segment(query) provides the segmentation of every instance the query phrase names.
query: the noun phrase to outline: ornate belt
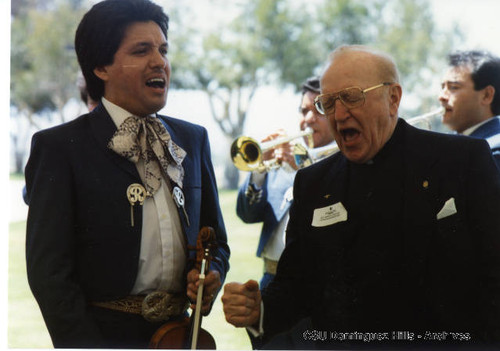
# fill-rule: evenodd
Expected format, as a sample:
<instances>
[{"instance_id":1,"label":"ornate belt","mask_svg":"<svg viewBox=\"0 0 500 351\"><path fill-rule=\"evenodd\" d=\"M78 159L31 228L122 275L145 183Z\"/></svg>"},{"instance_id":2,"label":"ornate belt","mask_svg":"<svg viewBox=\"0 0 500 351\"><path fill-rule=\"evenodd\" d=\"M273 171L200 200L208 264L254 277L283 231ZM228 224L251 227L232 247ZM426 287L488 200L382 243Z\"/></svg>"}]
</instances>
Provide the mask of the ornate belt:
<instances>
[{"instance_id":1,"label":"ornate belt","mask_svg":"<svg viewBox=\"0 0 500 351\"><path fill-rule=\"evenodd\" d=\"M276 275L278 263L278 261L271 260L264 257L264 268L265 272L274 275Z\"/></svg>"},{"instance_id":2,"label":"ornate belt","mask_svg":"<svg viewBox=\"0 0 500 351\"><path fill-rule=\"evenodd\" d=\"M118 311L142 315L148 321L153 322L168 321L171 317L181 315L186 311L189 306L189 301L187 297L184 293L170 293L163 291L155 291L147 295L131 295L120 299L108 301L96 301L90 302L91 305Z\"/></svg>"}]
</instances>

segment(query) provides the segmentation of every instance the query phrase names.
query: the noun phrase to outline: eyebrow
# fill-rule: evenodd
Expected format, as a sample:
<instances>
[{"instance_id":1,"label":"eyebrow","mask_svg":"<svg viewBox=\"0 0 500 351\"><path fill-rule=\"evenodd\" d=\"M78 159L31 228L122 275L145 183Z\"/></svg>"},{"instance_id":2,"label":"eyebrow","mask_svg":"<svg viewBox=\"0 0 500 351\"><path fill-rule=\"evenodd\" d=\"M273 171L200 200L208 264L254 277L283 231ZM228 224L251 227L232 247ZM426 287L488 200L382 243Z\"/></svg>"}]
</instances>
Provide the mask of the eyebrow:
<instances>
[{"instance_id":1,"label":"eyebrow","mask_svg":"<svg viewBox=\"0 0 500 351\"><path fill-rule=\"evenodd\" d=\"M441 86L453 84L454 85L463 85L464 83L463 81L459 81L445 80L446 81L442 81Z\"/></svg>"},{"instance_id":2,"label":"eyebrow","mask_svg":"<svg viewBox=\"0 0 500 351\"><path fill-rule=\"evenodd\" d=\"M139 42L132 44L131 48L144 47L153 47L164 48L168 48L168 42L164 42L157 46L158 45L153 45L152 43L147 41L142 41L144 42Z\"/></svg>"}]
</instances>

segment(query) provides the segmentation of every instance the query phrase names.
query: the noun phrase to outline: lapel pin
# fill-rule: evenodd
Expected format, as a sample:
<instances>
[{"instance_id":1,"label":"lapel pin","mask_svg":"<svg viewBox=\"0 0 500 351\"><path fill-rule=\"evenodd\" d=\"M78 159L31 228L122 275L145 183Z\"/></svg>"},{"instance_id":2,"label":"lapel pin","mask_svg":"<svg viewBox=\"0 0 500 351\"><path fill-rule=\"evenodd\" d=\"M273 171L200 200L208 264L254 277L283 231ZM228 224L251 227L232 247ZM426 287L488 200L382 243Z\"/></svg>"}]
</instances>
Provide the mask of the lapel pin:
<instances>
[{"instance_id":1,"label":"lapel pin","mask_svg":"<svg viewBox=\"0 0 500 351\"><path fill-rule=\"evenodd\" d=\"M146 193L145 189L141 184L137 183L132 183L127 189L127 198L130 204L131 214L131 226L134 227L134 212L133 210L135 203L139 202L139 205L143 205Z\"/></svg>"},{"instance_id":2,"label":"lapel pin","mask_svg":"<svg viewBox=\"0 0 500 351\"><path fill-rule=\"evenodd\" d=\"M330 194L327 194L323 196L325 197L323 198L328 199L331 195Z\"/></svg>"},{"instance_id":3,"label":"lapel pin","mask_svg":"<svg viewBox=\"0 0 500 351\"><path fill-rule=\"evenodd\" d=\"M176 185L173 189L173 198L178 208L182 208L183 211L186 219L187 225L190 226L189 218L187 214L187 212L185 208L185 198L182 190L177 186Z\"/></svg>"},{"instance_id":4,"label":"lapel pin","mask_svg":"<svg viewBox=\"0 0 500 351\"><path fill-rule=\"evenodd\" d=\"M424 180L422 184L423 188L426 189L429 187L429 183L428 180Z\"/></svg>"}]
</instances>

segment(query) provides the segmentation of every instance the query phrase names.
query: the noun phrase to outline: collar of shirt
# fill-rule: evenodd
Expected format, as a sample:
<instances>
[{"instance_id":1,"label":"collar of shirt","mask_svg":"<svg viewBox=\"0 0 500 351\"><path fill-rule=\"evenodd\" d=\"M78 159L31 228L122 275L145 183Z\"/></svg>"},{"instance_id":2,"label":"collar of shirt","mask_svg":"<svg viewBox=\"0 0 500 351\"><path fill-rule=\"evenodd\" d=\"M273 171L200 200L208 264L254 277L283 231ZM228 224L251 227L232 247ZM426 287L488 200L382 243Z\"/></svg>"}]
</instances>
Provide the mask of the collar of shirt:
<instances>
[{"instance_id":1,"label":"collar of shirt","mask_svg":"<svg viewBox=\"0 0 500 351\"><path fill-rule=\"evenodd\" d=\"M107 98L102 97L102 103L112 119L118 129L118 127L129 117L134 115L121 107L113 103L106 99Z\"/></svg>"},{"instance_id":2,"label":"collar of shirt","mask_svg":"<svg viewBox=\"0 0 500 351\"><path fill-rule=\"evenodd\" d=\"M471 127L465 130L460 134L462 134L466 136L470 136L474 131L484 124L485 124L491 120L491 119L495 118L495 116L486 120Z\"/></svg>"}]
</instances>

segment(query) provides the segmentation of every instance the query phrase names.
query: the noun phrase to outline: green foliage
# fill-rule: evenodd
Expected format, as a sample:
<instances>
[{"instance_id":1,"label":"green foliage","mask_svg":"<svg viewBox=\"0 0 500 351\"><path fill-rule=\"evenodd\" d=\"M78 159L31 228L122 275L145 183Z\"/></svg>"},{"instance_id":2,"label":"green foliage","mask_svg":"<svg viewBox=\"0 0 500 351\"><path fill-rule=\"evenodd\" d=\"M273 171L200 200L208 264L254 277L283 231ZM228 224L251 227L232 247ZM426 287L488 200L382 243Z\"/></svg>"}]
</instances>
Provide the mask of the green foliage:
<instances>
[{"instance_id":1,"label":"green foliage","mask_svg":"<svg viewBox=\"0 0 500 351\"><path fill-rule=\"evenodd\" d=\"M373 26L381 7L381 1L340 0L338 1L325 1L317 9L315 22L317 22L318 26L317 34L323 45L323 48L329 51L342 44L362 44L372 42L374 35Z\"/></svg>"},{"instance_id":2,"label":"green foliage","mask_svg":"<svg viewBox=\"0 0 500 351\"><path fill-rule=\"evenodd\" d=\"M195 88L205 90L213 95L220 89L228 91L253 89L264 84L291 85L299 88L303 80L314 73L319 73L330 51L342 44L367 44L391 53L396 58L406 90L411 90L419 83L428 83L426 71L435 70L438 56L443 61L444 56L461 37L459 33L442 33L436 29L428 0L376 0L370 1L350 0L299 2L288 0L259 0L242 2L232 10L238 12L233 21L226 25L202 32L196 32L194 26L184 22L182 28L190 33L178 39L173 37L174 46L180 40L182 49L191 46L188 55L185 50L171 53L173 66L179 75L176 79L178 88ZM184 75L189 76L188 84L182 83ZM171 17L173 22L179 21L175 15ZM225 101L230 99L231 94L227 94ZM199 44L199 50L191 48ZM233 119L239 124L242 119ZM222 6L228 5L222 1Z\"/></svg>"},{"instance_id":3,"label":"green foliage","mask_svg":"<svg viewBox=\"0 0 500 351\"><path fill-rule=\"evenodd\" d=\"M63 108L70 99L77 96L76 79L78 71L78 66L74 52L73 45L74 35L78 22L82 15L82 11L74 9L80 1L67 2L60 1L56 2L46 2L47 9L41 10L33 7L17 8L18 15L12 18L11 81L11 105L16 107L18 111L30 114L56 110L62 115Z\"/></svg>"}]
</instances>

